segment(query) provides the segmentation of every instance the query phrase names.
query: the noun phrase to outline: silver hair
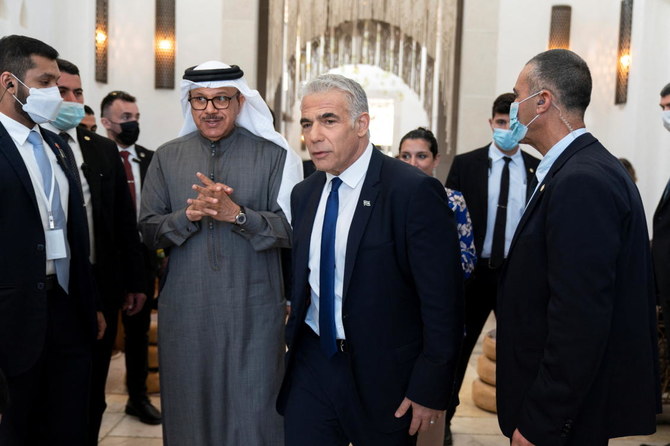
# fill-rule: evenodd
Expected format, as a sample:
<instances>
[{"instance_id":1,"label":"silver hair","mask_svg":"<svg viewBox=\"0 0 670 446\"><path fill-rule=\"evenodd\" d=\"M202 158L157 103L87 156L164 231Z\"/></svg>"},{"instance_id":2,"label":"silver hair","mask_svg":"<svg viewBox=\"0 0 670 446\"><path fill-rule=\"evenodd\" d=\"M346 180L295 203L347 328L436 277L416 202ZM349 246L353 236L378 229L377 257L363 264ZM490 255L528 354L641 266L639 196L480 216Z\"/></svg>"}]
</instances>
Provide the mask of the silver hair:
<instances>
[{"instance_id":1,"label":"silver hair","mask_svg":"<svg viewBox=\"0 0 670 446\"><path fill-rule=\"evenodd\" d=\"M350 116L354 122L360 115L369 112L367 96L360 84L353 80L344 76L337 74L323 74L306 83L302 89L302 97L313 94L326 92L334 90L339 90L345 93L348 101Z\"/></svg>"}]
</instances>

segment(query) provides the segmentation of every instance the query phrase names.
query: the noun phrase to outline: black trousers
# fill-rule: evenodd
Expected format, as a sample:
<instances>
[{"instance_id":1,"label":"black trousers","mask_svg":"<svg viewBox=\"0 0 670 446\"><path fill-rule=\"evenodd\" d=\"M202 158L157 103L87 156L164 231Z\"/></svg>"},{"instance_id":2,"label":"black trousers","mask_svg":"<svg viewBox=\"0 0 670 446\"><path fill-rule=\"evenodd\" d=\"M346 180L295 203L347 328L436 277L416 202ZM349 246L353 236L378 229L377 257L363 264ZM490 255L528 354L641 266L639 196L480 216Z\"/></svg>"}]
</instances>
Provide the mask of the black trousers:
<instances>
[{"instance_id":1,"label":"black trousers","mask_svg":"<svg viewBox=\"0 0 670 446\"><path fill-rule=\"evenodd\" d=\"M125 334L125 351L126 377L129 399L135 401L140 401L146 398L147 389L146 386L146 381L148 373L148 350L149 338L148 334L151 320L152 300L152 294L147 296L147 300L139 313L132 316L129 316L123 313L122 318Z\"/></svg>"},{"instance_id":2,"label":"black trousers","mask_svg":"<svg viewBox=\"0 0 670 446\"><path fill-rule=\"evenodd\" d=\"M89 382L91 367L91 351L92 335L88 324L82 321L80 311L70 297L57 285L54 290L47 292L48 306L48 326L43 351L39 359L33 367L17 376L7 376L10 396L10 406L0 422L0 446L36 446L49 445L78 446L86 444L88 416Z\"/></svg>"},{"instance_id":3,"label":"black trousers","mask_svg":"<svg viewBox=\"0 0 670 446\"><path fill-rule=\"evenodd\" d=\"M330 359L322 352L318 336L306 326L304 331L309 333L299 343L294 353L295 360L292 366L290 388L284 413L285 437L285 446L347 446L350 442L355 446L411 446L416 444L416 436L408 436L409 425L398 432L386 433L376 431L361 405L357 392L347 353L338 352Z\"/></svg>"},{"instance_id":4,"label":"black trousers","mask_svg":"<svg viewBox=\"0 0 670 446\"><path fill-rule=\"evenodd\" d=\"M498 282L500 277L501 268L491 269L487 258L479 258L474 271L472 275L465 284L465 335L459 357L455 380L455 394L457 395L460 390L471 354L481 333L483 327L491 312L496 310ZM446 427L449 423L456 411L456 405L452 405L446 412ZM457 405L458 400L454 399Z\"/></svg>"}]
</instances>

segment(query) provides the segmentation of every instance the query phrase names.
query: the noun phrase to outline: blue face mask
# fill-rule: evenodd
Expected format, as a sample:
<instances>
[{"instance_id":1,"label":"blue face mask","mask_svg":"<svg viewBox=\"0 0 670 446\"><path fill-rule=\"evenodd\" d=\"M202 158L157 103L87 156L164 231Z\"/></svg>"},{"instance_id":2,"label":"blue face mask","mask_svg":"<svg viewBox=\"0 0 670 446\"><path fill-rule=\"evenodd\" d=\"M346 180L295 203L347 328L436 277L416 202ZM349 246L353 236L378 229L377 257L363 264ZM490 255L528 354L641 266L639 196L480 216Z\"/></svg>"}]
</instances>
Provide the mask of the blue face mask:
<instances>
[{"instance_id":1,"label":"blue face mask","mask_svg":"<svg viewBox=\"0 0 670 446\"><path fill-rule=\"evenodd\" d=\"M52 123L58 130L66 131L77 126L81 122L85 115L84 105L76 102L63 102L56 118Z\"/></svg>"},{"instance_id":2,"label":"blue face mask","mask_svg":"<svg viewBox=\"0 0 670 446\"><path fill-rule=\"evenodd\" d=\"M517 147L519 141L513 138L512 131L507 129L493 128L493 139L495 144L500 150L505 151L510 151Z\"/></svg>"},{"instance_id":3,"label":"blue face mask","mask_svg":"<svg viewBox=\"0 0 670 446\"><path fill-rule=\"evenodd\" d=\"M515 146L525 137L529 126L541 115L536 115L526 126L518 121L518 113L519 105L527 100L532 98L540 94L542 90L541 90L519 102L513 102L510 107L510 123L509 130L511 133L510 137L509 135L510 143L513 141Z\"/></svg>"}]
</instances>

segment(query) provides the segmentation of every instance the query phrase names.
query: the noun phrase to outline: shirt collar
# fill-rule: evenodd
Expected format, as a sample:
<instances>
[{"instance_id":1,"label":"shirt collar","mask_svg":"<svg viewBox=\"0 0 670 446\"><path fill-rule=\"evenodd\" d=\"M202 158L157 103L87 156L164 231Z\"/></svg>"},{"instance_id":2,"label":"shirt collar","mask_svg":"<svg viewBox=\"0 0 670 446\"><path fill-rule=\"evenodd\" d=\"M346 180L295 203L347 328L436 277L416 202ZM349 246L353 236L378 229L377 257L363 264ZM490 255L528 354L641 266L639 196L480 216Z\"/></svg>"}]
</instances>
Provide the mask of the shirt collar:
<instances>
[{"instance_id":1,"label":"shirt collar","mask_svg":"<svg viewBox=\"0 0 670 446\"><path fill-rule=\"evenodd\" d=\"M371 142L369 143L362 155L350 166L343 172L339 176L343 183L352 189L355 189L365 176L367 171L372 154L373 147ZM335 175L326 172L327 182L330 182Z\"/></svg>"},{"instance_id":2,"label":"shirt collar","mask_svg":"<svg viewBox=\"0 0 670 446\"><path fill-rule=\"evenodd\" d=\"M496 147L494 143L492 142L489 147L488 156L490 158L492 163L493 163L505 157L510 157L513 163L517 163L522 159L521 148L520 148L512 155L507 154L502 151Z\"/></svg>"},{"instance_id":3,"label":"shirt collar","mask_svg":"<svg viewBox=\"0 0 670 446\"><path fill-rule=\"evenodd\" d=\"M62 133L66 133L71 139L64 141L69 144L74 141L75 142L77 141L76 126L67 130L61 130L57 128L51 123L48 122L41 125L42 127L59 135Z\"/></svg>"},{"instance_id":4,"label":"shirt collar","mask_svg":"<svg viewBox=\"0 0 670 446\"><path fill-rule=\"evenodd\" d=\"M117 145L117 148L119 152L120 153L124 151L126 151L130 153L131 157L136 159L138 158L137 154L134 143L133 145L130 146L126 148L123 148Z\"/></svg>"},{"instance_id":5,"label":"shirt collar","mask_svg":"<svg viewBox=\"0 0 670 446\"><path fill-rule=\"evenodd\" d=\"M555 161L575 139L588 132L585 128L581 128L569 133L554 145L543 157L536 170L536 174L538 178L538 182L541 182Z\"/></svg>"},{"instance_id":6,"label":"shirt collar","mask_svg":"<svg viewBox=\"0 0 670 446\"><path fill-rule=\"evenodd\" d=\"M7 131L12 138L20 145L25 144L31 130L36 130L39 134L39 127L40 126L36 125L32 128L27 128L22 124L6 115L0 112L0 121Z\"/></svg>"}]
</instances>

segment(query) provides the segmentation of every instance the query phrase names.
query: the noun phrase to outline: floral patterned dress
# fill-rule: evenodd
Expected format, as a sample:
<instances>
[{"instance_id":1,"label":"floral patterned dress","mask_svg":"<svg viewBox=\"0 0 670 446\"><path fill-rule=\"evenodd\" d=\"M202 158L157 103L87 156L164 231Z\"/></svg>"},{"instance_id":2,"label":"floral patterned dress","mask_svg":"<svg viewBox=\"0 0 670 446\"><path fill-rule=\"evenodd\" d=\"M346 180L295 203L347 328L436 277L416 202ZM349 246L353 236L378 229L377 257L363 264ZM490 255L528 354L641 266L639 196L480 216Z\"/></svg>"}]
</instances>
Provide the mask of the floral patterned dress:
<instances>
[{"instance_id":1,"label":"floral patterned dress","mask_svg":"<svg viewBox=\"0 0 670 446\"><path fill-rule=\"evenodd\" d=\"M474 270L476 261L476 252L474 242L472 223L466 205L465 199L461 192L445 188L449 201L449 205L455 216L456 220L459 237L461 253L461 262L466 280Z\"/></svg>"}]
</instances>

